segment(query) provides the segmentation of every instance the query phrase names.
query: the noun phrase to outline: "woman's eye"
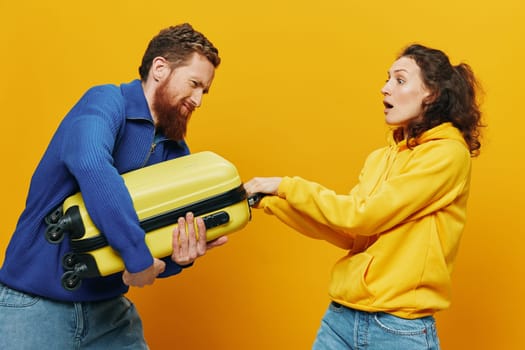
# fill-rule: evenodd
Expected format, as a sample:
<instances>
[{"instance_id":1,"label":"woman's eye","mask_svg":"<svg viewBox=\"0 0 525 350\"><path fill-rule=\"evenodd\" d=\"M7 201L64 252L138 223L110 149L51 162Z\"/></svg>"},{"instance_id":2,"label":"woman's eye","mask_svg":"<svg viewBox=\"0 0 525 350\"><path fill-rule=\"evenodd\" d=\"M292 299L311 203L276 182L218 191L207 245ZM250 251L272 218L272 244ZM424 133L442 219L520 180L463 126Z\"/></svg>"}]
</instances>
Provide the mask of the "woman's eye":
<instances>
[{"instance_id":1,"label":"woman's eye","mask_svg":"<svg viewBox=\"0 0 525 350\"><path fill-rule=\"evenodd\" d=\"M405 82L404 79L398 78L397 81L399 84L403 84Z\"/></svg>"}]
</instances>

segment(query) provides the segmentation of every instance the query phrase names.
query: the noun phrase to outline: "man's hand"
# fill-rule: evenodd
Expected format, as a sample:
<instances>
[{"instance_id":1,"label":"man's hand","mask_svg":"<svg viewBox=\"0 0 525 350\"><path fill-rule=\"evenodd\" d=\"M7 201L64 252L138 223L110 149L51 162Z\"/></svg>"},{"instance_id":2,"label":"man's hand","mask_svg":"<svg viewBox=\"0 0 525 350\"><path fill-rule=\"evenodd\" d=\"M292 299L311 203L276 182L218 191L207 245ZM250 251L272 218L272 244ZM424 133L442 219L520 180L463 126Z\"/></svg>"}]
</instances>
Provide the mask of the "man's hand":
<instances>
[{"instance_id":1,"label":"man's hand","mask_svg":"<svg viewBox=\"0 0 525 350\"><path fill-rule=\"evenodd\" d=\"M194 262L199 257L204 255L208 249L222 245L227 242L227 237L225 236L220 237L208 243L206 241L206 228L203 220L199 217L195 219L193 213L187 213L185 218L178 218L178 224L173 231L173 249L172 260L180 265L188 265ZM195 221L197 225L197 232L195 229Z\"/></svg>"},{"instance_id":2,"label":"man's hand","mask_svg":"<svg viewBox=\"0 0 525 350\"><path fill-rule=\"evenodd\" d=\"M124 283L129 286L142 287L153 284L157 276L162 273L165 269L165 262L159 259L154 258L154 263L148 268L144 270L137 273L131 273L126 270L123 274L122 278Z\"/></svg>"},{"instance_id":3,"label":"man's hand","mask_svg":"<svg viewBox=\"0 0 525 350\"><path fill-rule=\"evenodd\" d=\"M199 257L204 255L209 249L225 244L228 241L226 236L220 237L210 242L206 243L206 228L203 220L199 217L195 220L192 213L187 213L185 218L178 218L178 224L173 231L173 249L172 260L180 265L188 265L192 263ZM125 270L122 277L124 284L130 286L141 287L153 284L158 275L164 272L166 266L164 261L154 257L154 262L152 266L138 273L131 273ZM197 230L195 230L194 221L197 225Z\"/></svg>"}]
</instances>

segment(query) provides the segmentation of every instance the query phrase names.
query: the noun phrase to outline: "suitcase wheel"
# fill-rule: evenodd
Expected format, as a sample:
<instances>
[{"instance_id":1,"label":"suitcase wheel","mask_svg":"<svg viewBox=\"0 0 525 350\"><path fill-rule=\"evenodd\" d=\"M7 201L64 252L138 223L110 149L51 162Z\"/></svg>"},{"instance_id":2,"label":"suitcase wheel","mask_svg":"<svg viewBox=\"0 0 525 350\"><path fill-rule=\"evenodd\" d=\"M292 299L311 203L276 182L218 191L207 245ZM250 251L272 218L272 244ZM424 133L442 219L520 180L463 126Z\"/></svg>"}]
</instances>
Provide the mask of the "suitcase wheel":
<instances>
[{"instance_id":1,"label":"suitcase wheel","mask_svg":"<svg viewBox=\"0 0 525 350\"><path fill-rule=\"evenodd\" d=\"M62 206L60 206L54 210L46 216L44 220L47 225L50 225L58 223L58 222L63 215L63 210Z\"/></svg>"},{"instance_id":2,"label":"suitcase wheel","mask_svg":"<svg viewBox=\"0 0 525 350\"><path fill-rule=\"evenodd\" d=\"M63 268L68 271L70 271L74 270L76 263L78 262L74 253L68 253L63 256L62 261Z\"/></svg>"},{"instance_id":3,"label":"suitcase wheel","mask_svg":"<svg viewBox=\"0 0 525 350\"><path fill-rule=\"evenodd\" d=\"M68 271L63 274L62 279L63 280L61 280L63 288L64 288L69 291L73 291L79 288L82 282L79 276L73 271Z\"/></svg>"},{"instance_id":4,"label":"suitcase wheel","mask_svg":"<svg viewBox=\"0 0 525 350\"><path fill-rule=\"evenodd\" d=\"M59 243L63 240L64 236L64 233L61 226L52 224L53 225L48 226L45 233L45 238L46 236L47 241L54 244Z\"/></svg>"}]
</instances>

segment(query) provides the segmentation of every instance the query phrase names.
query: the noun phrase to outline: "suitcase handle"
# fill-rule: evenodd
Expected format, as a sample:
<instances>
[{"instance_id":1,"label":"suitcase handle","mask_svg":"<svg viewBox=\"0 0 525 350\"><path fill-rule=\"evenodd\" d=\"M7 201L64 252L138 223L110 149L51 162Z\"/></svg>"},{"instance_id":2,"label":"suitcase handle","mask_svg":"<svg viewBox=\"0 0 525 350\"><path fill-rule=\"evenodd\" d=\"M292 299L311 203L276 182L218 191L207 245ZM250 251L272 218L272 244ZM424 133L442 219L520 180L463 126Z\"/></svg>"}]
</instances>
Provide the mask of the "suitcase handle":
<instances>
[{"instance_id":1,"label":"suitcase handle","mask_svg":"<svg viewBox=\"0 0 525 350\"><path fill-rule=\"evenodd\" d=\"M248 203L250 207L253 207L257 205L263 197L267 196L267 194L265 193L256 193L251 196L248 197Z\"/></svg>"}]
</instances>

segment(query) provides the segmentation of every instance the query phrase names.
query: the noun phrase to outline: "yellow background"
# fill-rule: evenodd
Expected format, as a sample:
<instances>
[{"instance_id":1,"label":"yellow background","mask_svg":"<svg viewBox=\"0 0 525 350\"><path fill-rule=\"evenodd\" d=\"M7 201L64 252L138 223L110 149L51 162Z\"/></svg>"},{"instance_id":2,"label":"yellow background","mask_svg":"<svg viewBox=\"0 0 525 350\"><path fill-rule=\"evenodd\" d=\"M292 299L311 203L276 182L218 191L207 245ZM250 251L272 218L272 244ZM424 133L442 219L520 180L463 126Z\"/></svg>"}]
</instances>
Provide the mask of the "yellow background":
<instances>
[{"instance_id":1,"label":"yellow background","mask_svg":"<svg viewBox=\"0 0 525 350\"><path fill-rule=\"evenodd\" d=\"M60 120L86 89L94 84L127 82L137 77L137 69L148 41L162 27L187 21L206 34L219 48L223 61L211 90L190 124L189 141L193 151L212 150L235 162L244 180L261 175L301 175L344 193L353 186L366 154L384 144L385 130L380 91L391 63L404 46L415 41L445 50L453 62L465 61L471 65L487 91L483 107L487 124L481 157L475 159L468 222L455 270L452 308L436 315L443 349L522 349L524 301L524 198L523 114L525 7L523 0L475 1L442 0L438 1L269 0L258 2L236 0L166 1L22 1L0 0L0 65L3 71L0 87L0 106L2 115L1 160L2 165L0 247L3 251L23 207L30 176ZM256 211L248 228L231 236L228 245L212 251L184 274L129 293L142 314L147 337L152 349L309 349L328 302L327 287L331 266L345 252L321 242L302 237L274 219Z\"/></svg>"}]
</instances>

